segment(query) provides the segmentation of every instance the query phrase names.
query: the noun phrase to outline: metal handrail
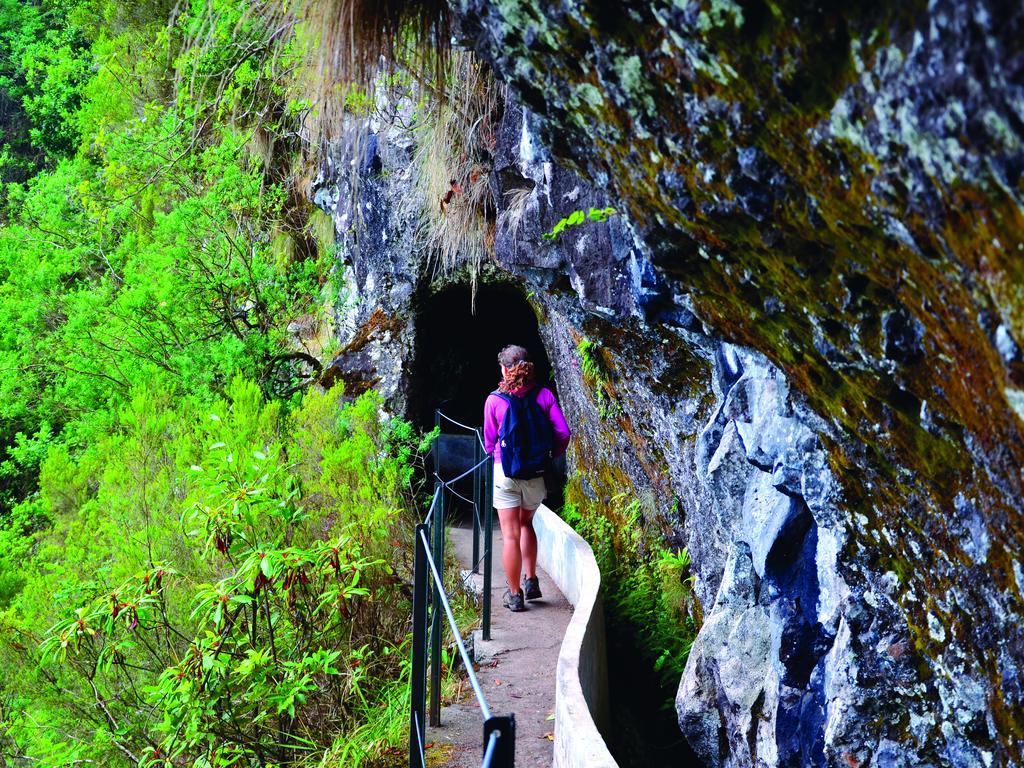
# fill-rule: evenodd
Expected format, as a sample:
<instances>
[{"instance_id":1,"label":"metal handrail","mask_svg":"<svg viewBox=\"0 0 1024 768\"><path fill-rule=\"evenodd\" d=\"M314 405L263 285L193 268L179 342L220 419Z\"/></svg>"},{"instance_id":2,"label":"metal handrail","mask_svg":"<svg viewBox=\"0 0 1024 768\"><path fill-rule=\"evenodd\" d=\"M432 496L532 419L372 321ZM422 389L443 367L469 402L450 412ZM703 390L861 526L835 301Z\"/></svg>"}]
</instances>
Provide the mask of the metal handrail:
<instances>
[{"instance_id":1,"label":"metal handrail","mask_svg":"<svg viewBox=\"0 0 1024 768\"><path fill-rule=\"evenodd\" d=\"M414 728L417 741L417 750L420 760L421 768L427 768L426 763L425 750L422 725L416 712L413 711L411 721L411 728ZM413 767L410 760L410 768L414 768Z\"/></svg>"},{"instance_id":2,"label":"metal handrail","mask_svg":"<svg viewBox=\"0 0 1024 768\"><path fill-rule=\"evenodd\" d=\"M479 574L479 566L483 559L479 554L479 532L484 527L480 514L479 505L475 500L470 499L456 491L448 485L444 485L444 488L451 494L457 498L471 505L473 514L474 532L474 547L471 574ZM432 514L432 509L424 520L424 524L428 524ZM435 479L440 480L436 475Z\"/></svg>"},{"instance_id":3,"label":"metal handrail","mask_svg":"<svg viewBox=\"0 0 1024 768\"><path fill-rule=\"evenodd\" d=\"M446 487L452 485L477 471L477 469L481 467L489 461L493 461L493 457L488 455L472 467L454 478L447 480L442 479L436 472L435 477L440 483Z\"/></svg>"},{"instance_id":4,"label":"metal handrail","mask_svg":"<svg viewBox=\"0 0 1024 768\"><path fill-rule=\"evenodd\" d=\"M452 424L475 434L481 447L485 447L481 431L479 428L469 426L449 417L438 409L437 408L435 415L435 426L440 429L440 422L442 419Z\"/></svg>"},{"instance_id":5,"label":"metal handrail","mask_svg":"<svg viewBox=\"0 0 1024 768\"><path fill-rule=\"evenodd\" d=\"M439 488L435 487L435 491L428 511L423 521L423 525L429 525L433 515L435 507L438 501L441 492Z\"/></svg>"},{"instance_id":6,"label":"metal handrail","mask_svg":"<svg viewBox=\"0 0 1024 768\"><path fill-rule=\"evenodd\" d=\"M473 429L477 438L477 446L474 450L477 461L472 468L454 478L446 480L440 477L440 455L436 439L433 450L434 462L433 476L448 491L460 499L473 505L473 538L472 573L478 574L481 561L485 563L484 572L482 626L483 640L490 640L491 598L490 590L491 576L493 513L487 515L486 520L482 520L482 508L492 510L492 456L486 452L481 428L473 428L449 417L439 409L435 409L435 426L440 437L441 422L446 421L465 429ZM455 490L453 485L474 473L473 490L474 499L471 503L468 498ZM480 556L480 545L481 533L486 540L484 556ZM433 504L424 523L430 522Z\"/></svg>"},{"instance_id":7,"label":"metal handrail","mask_svg":"<svg viewBox=\"0 0 1024 768\"><path fill-rule=\"evenodd\" d=\"M461 638L461 634L453 612L448 601L443 585L443 581L429 552L429 544L423 531L421 529L419 536L423 544L427 562L434 580L440 589L439 595L441 604L445 612L457 646L464 663L470 682L478 701L485 720L490 718L490 711L475 673L472 662Z\"/></svg>"},{"instance_id":8,"label":"metal handrail","mask_svg":"<svg viewBox=\"0 0 1024 768\"><path fill-rule=\"evenodd\" d=\"M441 418L459 427L471 432L476 432L477 428L470 426L464 424L448 416L438 409L437 411Z\"/></svg>"},{"instance_id":9,"label":"metal handrail","mask_svg":"<svg viewBox=\"0 0 1024 768\"><path fill-rule=\"evenodd\" d=\"M455 489L442 482L448 492L457 498L469 504L473 507L475 515L478 513L476 501L468 498L455 490ZM435 476L436 480L440 481L441 479Z\"/></svg>"},{"instance_id":10,"label":"metal handrail","mask_svg":"<svg viewBox=\"0 0 1024 768\"><path fill-rule=\"evenodd\" d=\"M498 741L501 735L501 730L495 730L490 733L481 765L481 768L490 768L495 752Z\"/></svg>"},{"instance_id":11,"label":"metal handrail","mask_svg":"<svg viewBox=\"0 0 1024 768\"><path fill-rule=\"evenodd\" d=\"M474 447L476 462L473 467L454 478L446 480L440 477L440 460L437 442L434 447L434 475L436 479L434 495L422 524L416 526L414 542L413 630L409 764L410 768L425 768L425 716L427 712L427 652L430 645L430 727L440 725L441 608L446 616L483 717L482 768L514 768L515 716L492 716L463 640L443 583L444 546L446 491L472 504L474 513L473 572L477 572L480 561L484 561L482 621L483 639L490 640L490 627L493 507L491 501L493 458L485 453L480 429L475 429L479 445ZM474 476L472 501L451 487L470 475ZM435 413L435 423L439 428L442 418L463 428L472 429L444 415L438 409ZM428 634L428 582L432 582L430 628ZM483 527L485 555L479 558L479 539ZM481 507L487 511L481 526Z\"/></svg>"}]
</instances>

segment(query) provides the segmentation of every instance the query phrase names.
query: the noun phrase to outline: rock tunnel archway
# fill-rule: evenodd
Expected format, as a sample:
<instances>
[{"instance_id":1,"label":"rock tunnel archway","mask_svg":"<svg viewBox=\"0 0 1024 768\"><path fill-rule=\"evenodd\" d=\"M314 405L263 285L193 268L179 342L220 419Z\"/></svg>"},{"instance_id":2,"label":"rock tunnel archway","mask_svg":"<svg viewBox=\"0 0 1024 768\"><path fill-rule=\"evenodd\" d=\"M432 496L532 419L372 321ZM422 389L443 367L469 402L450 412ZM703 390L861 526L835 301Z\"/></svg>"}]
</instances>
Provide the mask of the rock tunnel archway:
<instances>
[{"instance_id":1,"label":"rock tunnel archway","mask_svg":"<svg viewBox=\"0 0 1024 768\"><path fill-rule=\"evenodd\" d=\"M481 424L484 399L497 385L500 375L496 359L499 350L509 344L521 344L529 349L537 367L538 380L551 388L550 364L538 330L537 318L520 289L512 283L481 284L477 288L474 314L472 292L469 283L456 283L420 297L416 320L417 347L412 367L412 384L410 388L409 417L422 429L433 428L435 408L441 407L448 416L470 425Z\"/></svg>"}]
</instances>

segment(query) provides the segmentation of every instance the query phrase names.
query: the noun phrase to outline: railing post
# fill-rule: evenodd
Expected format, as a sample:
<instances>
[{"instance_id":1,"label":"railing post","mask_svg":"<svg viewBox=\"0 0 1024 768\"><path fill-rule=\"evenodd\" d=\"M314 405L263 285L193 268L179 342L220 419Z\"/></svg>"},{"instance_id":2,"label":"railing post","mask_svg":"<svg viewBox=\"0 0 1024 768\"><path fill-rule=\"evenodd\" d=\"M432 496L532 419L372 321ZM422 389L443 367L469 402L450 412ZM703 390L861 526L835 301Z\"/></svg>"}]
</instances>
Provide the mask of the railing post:
<instances>
[{"instance_id":1,"label":"railing post","mask_svg":"<svg viewBox=\"0 0 1024 768\"><path fill-rule=\"evenodd\" d=\"M484 722L483 729L483 745L485 752L491 732L500 731L500 738L498 739L491 764L491 768L514 768L515 744L515 714L507 716L493 716Z\"/></svg>"},{"instance_id":2,"label":"railing post","mask_svg":"<svg viewBox=\"0 0 1024 768\"><path fill-rule=\"evenodd\" d=\"M440 433L441 417L441 413L439 409L435 409L435 430L437 430L437 435L433 442L433 446L434 472L436 477L440 477L440 448L441 438Z\"/></svg>"},{"instance_id":3,"label":"railing post","mask_svg":"<svg viewBox=\"0 0 1024 768\"><path fill-rule=\"evenodd\" d=\"M433 592L431 634L430 683L430 726L440 726L442 615L440 593L443 586L435 583ZM432 557L438 573L443 579L444 569L445 503L444 487L438 481L435 485L437 500L432 520L433 546Z\"/></svg>"},{"instance_id":4,"label":"railing post","mask_svg":"<svg viewBox=\"0 0 1024 768\"><path fill-rule=\"evenodd\" d=\"M485 469L481 466L474 471L473 478L474 491L473 496L473 536L472 559L472 573L479 574L480 544L480 522L482 502L482 479ZM484 456L484 450L481 443L480 430L475 430L474 457L473 464L478 465Z\"/></svg>"},{"instance_id":5,"label":"railing post","mask_svg":"<svg viewBox=\"0 0 1024 768\"><path fill-rule=\"evenodd\" d=\"M484 502L482 512L484 519L484 559L482 625L482 639L486 641L491 640L491 589L492 579L493 543L493 461L487 461L484 465Z\"/></svg>"},{"instance_id":6,"label":"railing post","mask_svg":"<svg viewBox=\"0 0 1024 768\"><path fill-rule=\"evenodd\" d=\"M427 621L427 588L428 572L425 549L421 536L428 528L424 525L416 525L414 537L413 626L412 665L410 686L411 690L411 708L409 738L409 767L419 766L421 750L425 747L424 740L426 671Z\"/></svg>"}]
</instances>

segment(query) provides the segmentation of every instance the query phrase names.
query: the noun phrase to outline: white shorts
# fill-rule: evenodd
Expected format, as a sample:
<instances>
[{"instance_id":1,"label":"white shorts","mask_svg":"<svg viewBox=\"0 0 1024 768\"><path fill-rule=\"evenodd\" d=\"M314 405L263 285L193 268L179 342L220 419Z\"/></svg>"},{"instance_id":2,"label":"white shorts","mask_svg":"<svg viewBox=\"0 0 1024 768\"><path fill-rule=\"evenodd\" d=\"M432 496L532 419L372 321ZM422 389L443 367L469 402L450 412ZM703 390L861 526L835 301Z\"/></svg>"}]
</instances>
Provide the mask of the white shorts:
<instances>
[{"instance_id":1,"label":"white shorts","mask_svg":"<svg viewBox=\"0 0 1024 768\"><path fill-rule=\"evenodd\" d=\"M493 484L493 506L498 510L518 507L530 511L537 509L545 498L547 492L543 477L531 479L513 479L505 476L500 462L494 462Z\"/></svg>"}]
</instances>

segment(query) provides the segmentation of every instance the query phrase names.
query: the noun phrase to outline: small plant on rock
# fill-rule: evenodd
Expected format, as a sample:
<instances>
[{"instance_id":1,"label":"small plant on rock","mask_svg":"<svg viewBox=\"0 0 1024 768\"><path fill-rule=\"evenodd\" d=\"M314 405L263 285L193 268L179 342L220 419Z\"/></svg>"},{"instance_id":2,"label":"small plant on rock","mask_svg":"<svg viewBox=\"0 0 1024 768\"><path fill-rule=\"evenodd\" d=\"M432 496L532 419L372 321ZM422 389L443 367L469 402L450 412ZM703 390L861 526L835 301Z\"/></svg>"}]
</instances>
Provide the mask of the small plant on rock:
<instances>
[{"instance_id":1,"label":"small plant on rock","mask_svg":"<svg viewBox=\"0 0 1024 768\"><path fill-rule=\"evenodd\" d=\"M620 407L614 399L610 373L599 345L593 340L584 337L578 343L576 349L579 358L584 380L594 388L599 415L603 419L615 417L620 413Z\"/></svg>"},{"instance_id":2,"label":"small plant on rock","mask_svg":"<svg viewBox=\"0 0 1024 768\"><path fill-rule=\"evenodd\" d=\"M554 241L568 227L581 225L588 221L596 223L605 222L611 216L618 212L614 207L597 208L591 206L587 212L579 209L559 220L549 232L542 234L542 240Z\"/></svg>"}]
</instances>

